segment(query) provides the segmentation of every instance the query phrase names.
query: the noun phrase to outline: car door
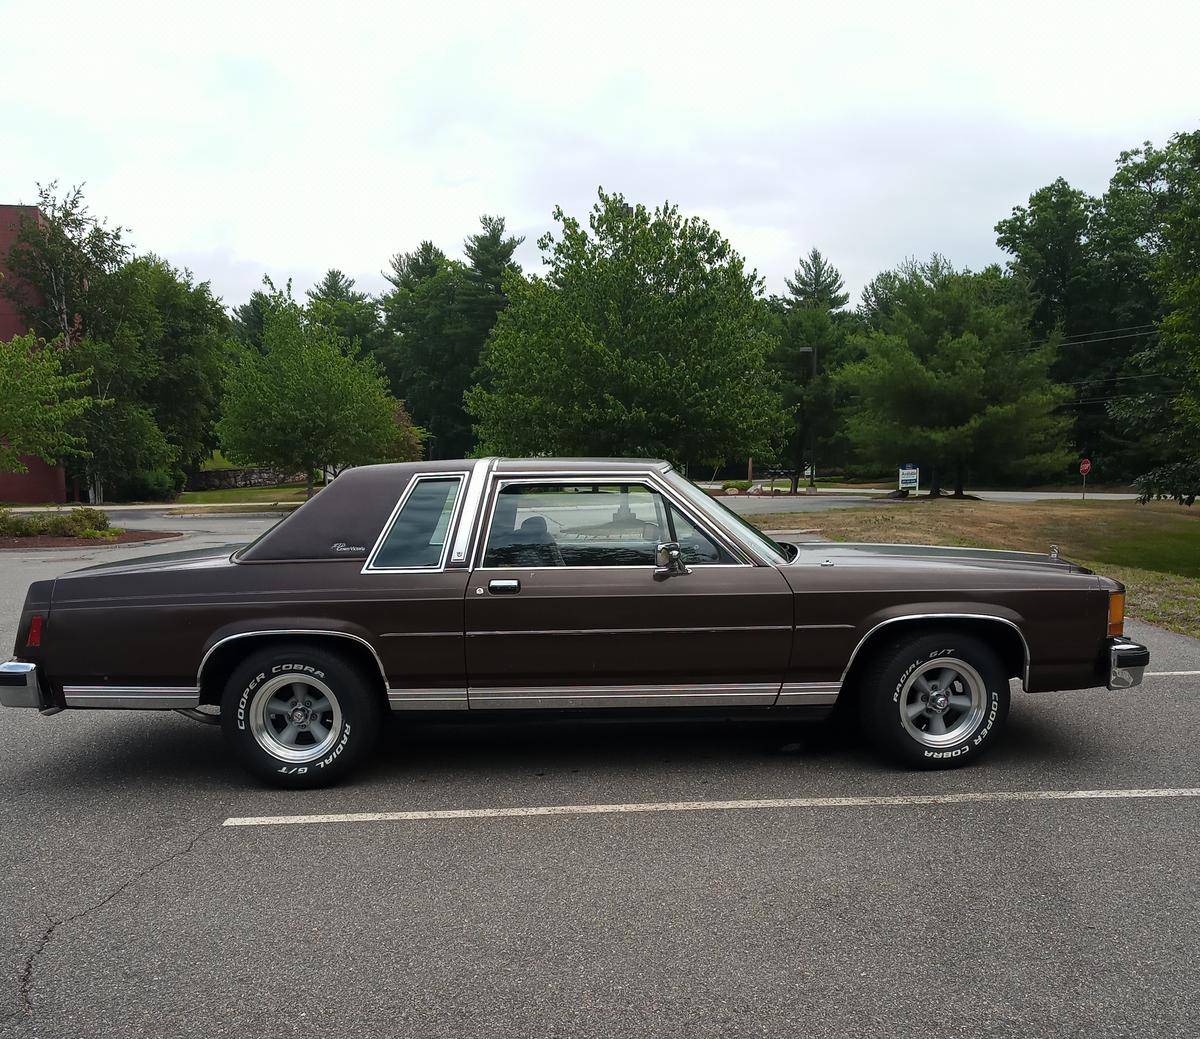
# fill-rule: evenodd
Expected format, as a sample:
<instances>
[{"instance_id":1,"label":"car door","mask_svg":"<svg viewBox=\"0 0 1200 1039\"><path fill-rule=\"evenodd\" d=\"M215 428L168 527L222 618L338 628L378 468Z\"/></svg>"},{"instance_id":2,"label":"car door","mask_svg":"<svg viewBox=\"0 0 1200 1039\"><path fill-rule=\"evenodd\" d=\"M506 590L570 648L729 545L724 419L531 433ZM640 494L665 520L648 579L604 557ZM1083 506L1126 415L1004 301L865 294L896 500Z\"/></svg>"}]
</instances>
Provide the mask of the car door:
<instances>
[{"instance_id":1,"label":"car door","mask_svg":"<svg viewBox=\"0 0 1200 1039\"><path fill-rule=\"evenodd\" d=\"M788 661L792 632L792 595L776 567L755 564L690 511L647 480L585 477L494 479L479 564L468 581L465 614L469 703L471 708L770 705L775 702ZM679 541L689 572L663 575L655 567L655 548L670 541Z\"/></svg>"}]
</instances>

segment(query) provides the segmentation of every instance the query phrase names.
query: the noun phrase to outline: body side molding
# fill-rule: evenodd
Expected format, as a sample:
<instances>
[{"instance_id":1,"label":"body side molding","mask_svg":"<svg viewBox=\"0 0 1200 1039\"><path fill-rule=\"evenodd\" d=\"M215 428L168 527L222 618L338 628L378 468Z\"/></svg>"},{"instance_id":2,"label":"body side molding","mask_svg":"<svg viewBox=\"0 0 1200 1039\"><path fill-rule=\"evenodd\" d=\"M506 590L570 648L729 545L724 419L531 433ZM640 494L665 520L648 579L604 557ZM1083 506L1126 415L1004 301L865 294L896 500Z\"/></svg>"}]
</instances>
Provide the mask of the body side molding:
<instances>
[{"instance_id":1,"label":"body side molding","mask_svg":"<svg viewBox=\"0 0 1200 1039\"><path fill-rule=\"evenodd\" d=\"M195 708L199 705L199 687L105 685L67 685L62 688L65 705L70 708L149 709L156 710L175 710Z\"/></svg>"}]
</instances>

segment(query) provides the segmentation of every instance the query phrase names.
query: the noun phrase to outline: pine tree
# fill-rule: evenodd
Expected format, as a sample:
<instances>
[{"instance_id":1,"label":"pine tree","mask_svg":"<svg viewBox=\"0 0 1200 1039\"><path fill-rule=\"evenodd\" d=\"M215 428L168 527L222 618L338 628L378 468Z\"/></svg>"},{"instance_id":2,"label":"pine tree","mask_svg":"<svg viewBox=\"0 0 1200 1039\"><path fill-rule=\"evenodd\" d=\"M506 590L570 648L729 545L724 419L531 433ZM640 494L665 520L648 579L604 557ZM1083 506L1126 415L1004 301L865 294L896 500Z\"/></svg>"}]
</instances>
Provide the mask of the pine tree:
<instances>
[{"instance_id":1,"label":"pine tree","mask_svg":"<svg viewBox=\"0 0 1200 1039\"><path fill-rule=\"evenodd\" d=\"M844 292L844 283L839 271L814 247L806 258L802 257L792 279L786 279L787 286L793 298L791 305L828 311L838 311L848 303L849 295Z\"/></svg>"}]
</instances>

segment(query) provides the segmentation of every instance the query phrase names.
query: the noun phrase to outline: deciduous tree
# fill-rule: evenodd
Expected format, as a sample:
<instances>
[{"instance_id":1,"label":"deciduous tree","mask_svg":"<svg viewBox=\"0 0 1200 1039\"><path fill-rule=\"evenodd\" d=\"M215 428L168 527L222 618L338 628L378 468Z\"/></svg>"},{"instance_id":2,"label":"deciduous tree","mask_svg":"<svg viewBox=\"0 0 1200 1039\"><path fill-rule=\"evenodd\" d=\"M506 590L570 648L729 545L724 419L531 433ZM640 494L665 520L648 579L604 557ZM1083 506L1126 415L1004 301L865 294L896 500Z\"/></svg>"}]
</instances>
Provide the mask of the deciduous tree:
<instances>
[{"instance_id":1,"label":"deciduous tree","mask_svg":"<svg viewBox=\"0 0 1200 1039\"><path fill-rule=\"evenodd\" d=\"M0 472L25 472L20 456L37 456L49 464L55 464L84 449L83 438L72 431L95 402L85 394L85 375L63 370L61 345L48 345L29 333L0 343L0 462Z\"/></svg>"},{"instance_id":2,"label":"deciduous tree","mask_svg":"<svg viewBox=\"0 0 1200 1039\"><path fill-rule=\"evenodd\" d=\"M265 312L262 352L245 348L227 378L222 417L218 425L223 453L240 464L263 464L306 473L308 494L313 491L313 471L319 466L343 467L414 455L414 441L401 406L388 392L386 381L375 359L354 352L327 326L308 317L292 299L277 292Z\"/></svg>"},{"instance_id":3,"label":"deciduous tree","mask_svg":"<svg viewBox=\"0 0 1200 1039\"><path fill-rule=\"evenodd\" d=\"M555 209L559 230L538 241L548 273L527 279L510 274L504 283L509 299L484 350L483 369L488 380L467 395L482 450L516 454L651 455L715 465L729 458L772 454L785 426L769 358L776 346L760 296L761 281L721 235L698 217L686 218L669 202L651 211L602 191L585 225Z\"/></svg>"},{"instance_id":4,"label":"deciduous tree","mask_svg":"<svg viewBox=\"0 0 1200 1039\"><path fill-rule=\"evenodd\" d=\"M1144 500L1167 497L1191 505L1200 497L1200 131L1177 134L1161 150L1149 144L1121 156L1121 169L1113 181L1139 186L1146 207L1157 213L1154 278L1165 312L1158 326L1158 335L1134 358L1144 371L1155 375L1152 384L1111 402L1112 414L1131 432L1152 431L1144 458L1147 463L1137 481Z\"/></svg>"}]
</instances>

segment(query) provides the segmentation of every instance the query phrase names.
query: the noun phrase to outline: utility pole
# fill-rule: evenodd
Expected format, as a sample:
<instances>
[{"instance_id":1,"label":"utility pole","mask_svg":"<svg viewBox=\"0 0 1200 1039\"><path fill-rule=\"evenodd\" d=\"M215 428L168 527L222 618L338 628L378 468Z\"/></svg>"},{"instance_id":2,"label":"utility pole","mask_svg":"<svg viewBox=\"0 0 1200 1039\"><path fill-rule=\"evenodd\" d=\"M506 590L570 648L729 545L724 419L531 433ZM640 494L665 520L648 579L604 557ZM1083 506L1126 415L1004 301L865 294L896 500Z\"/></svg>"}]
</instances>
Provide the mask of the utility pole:
<instances>
[{"instance_id":1,"label":"utility pole","mask_svg":"<svg viewBox=\"0 0 1200 1039\"><path fill-rule=\"evenodd\" d=\"M816 442L815 427L815 422L812 415L813 408L810 392L810 413L808 417L809 449L809 493L816 493L815 467L815 446ZM816 346L809 346L799 347L797 353L811 353L812 361L810 388L814 386L817 375L818 352Z\"/></svg>"}]
</instances>

